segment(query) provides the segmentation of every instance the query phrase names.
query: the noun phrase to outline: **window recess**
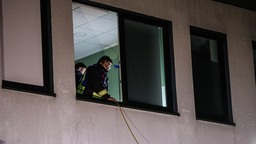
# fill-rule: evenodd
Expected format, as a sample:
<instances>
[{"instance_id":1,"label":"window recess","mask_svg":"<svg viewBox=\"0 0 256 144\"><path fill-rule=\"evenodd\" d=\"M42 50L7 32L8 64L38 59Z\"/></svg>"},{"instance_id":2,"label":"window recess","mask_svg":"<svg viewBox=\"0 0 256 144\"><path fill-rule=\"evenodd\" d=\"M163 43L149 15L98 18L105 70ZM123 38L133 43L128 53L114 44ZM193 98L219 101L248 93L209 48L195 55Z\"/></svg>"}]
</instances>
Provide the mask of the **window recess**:
<instances>
[{"instance_id":1,"label":"window recess","mask_svg":"<svg viewBox=\"0 0 256 144\"><path fill-rule=\"evenodd\" d=\"M256 85L256 41L252 41L253 52L254 66L255 82Z\"/></svg>"},{"instance_id":2,"label":"window recess","mask_svg":"<svg viewBox=\"0 0 256 144\"><path fill-rule=\"evenodd\" d=\"M231 98L230 89L229 75L228 58L227 46L226 35L221 33L211 31L191 26L190 28L191 40L192 67L193 71L193 75L194 93L195 101L196 115L197 119L211 121L233 125L234 125L233 121L232 112Z\"/></svg>"},{"instance_id":3,"label":"window recess","mask_svg":"<svg viewBox=\"0 0 256 144\"><path fill-rule=\"evenodd\" d=\"M85 56L87 54L79 50L94 49L85 43L90 41L90 39L82 41L82 42L75 44L75 55L80 51L80 53L82 58L75 59L75 63L79 62L83 62L87 65L94 64L85 62L93 60L95 64L101 55L109 55L113 60L113 58L118 60L112 64L114 65L120 65L119 69L111 69L108 73L110 80L109 88L110 87L109 94L118 100L121 106L124 106L134 108L178 115L176 96L175 80L172 35L172 23L168 21L116 8L93 2L80 0L79 1L74 0L73 5L74 42L78 38L74 35L80 31L77 31L80 26L87 30L93 30L93 25L91 28L87 26L90 22L78 25L79 21L77 20L78 16L74 14L78 12L88 14L98 9L97 14L104 14L98 19L92 22L100 21L99 19L102 18L109 19L109 14L112 14L112 21L117 22L112 25L108 26L109 27L117 28L115 33L111 33L117 36L116 45L111 44L107 48L103 48L93 55ZM94 34L101 31L106 23L98 23L97 26L102 29L94 30ZM98 102L103 102L102 100L87 98L76 98L82 100L88 100ZM114 48L115 55L111 56L110 49ZM76 51L76 46L81 45L80 49ZM116 84L111 83L112 80L116 81ZM107 31L103 34L108 34L111 32ZM119 90L114 92L112 89ZM104 43L96 43L100 45ZM89 16L86 16L88 21ZM105 100L104 103L108 103Z\"/></svg>"},{"instance_id":4,"label":"window recess","mask_svg":"<svg viewBox=\"0 0 256 144\"><path fill-rule=\"evenodd\" d=\"M50 0L19 1L2 0L1 3L1 18L2 56L2 88L22 91L41 94L55 96L53 88L53 79L52 56L51 26L51 21Z\"/></svg>"}]
</instances>

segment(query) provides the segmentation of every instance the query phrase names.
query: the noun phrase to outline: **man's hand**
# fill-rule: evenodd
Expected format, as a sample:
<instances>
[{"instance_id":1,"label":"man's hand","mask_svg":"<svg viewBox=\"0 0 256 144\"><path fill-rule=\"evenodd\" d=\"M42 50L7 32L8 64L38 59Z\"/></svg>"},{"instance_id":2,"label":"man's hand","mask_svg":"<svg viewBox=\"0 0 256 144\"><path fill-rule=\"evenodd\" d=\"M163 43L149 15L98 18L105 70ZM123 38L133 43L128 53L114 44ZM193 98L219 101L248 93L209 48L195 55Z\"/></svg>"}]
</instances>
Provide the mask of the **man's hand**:
<instances>
[{"instance_id":1,"label":"man's hand","mask_svg":"<svg viewBox=\"0 0 256 144\"><path fill-rule=\"evenodd\" d=\"M116 99L111 97L112 98L108 98L108 100L110 100L116 102Z\"/></svg>"}]
</instances>

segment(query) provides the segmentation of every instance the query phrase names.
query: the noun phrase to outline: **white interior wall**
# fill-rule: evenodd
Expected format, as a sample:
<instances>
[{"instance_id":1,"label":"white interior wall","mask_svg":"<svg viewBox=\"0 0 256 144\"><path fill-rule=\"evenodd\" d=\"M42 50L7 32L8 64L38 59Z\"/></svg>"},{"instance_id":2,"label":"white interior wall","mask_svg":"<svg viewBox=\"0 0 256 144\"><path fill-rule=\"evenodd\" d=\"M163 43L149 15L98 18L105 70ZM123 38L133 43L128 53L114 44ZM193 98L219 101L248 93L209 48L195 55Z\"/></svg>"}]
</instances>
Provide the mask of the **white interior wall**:
<instances>
[{"instance_id":1,"label":"white interior wall","mask_svg":"<svg viewBox=\"0 0 256 144\"><path fill-rule=\"evenodd\" d=\"M164 144L256 144L256 97L251 40L256 40L256 20L256 13L254 12L223 4L208 0L136 0L125 1L115 0L97 0L97 2L172 21L173 25L173 33L177 95L179 116L167 115L124 108L127 115L139 131L139 132L129 123L139 143ZM52 0L52 27L53 49L54 83L56 98L21 92L3 89L0 89L0 140L5 140L7 144L108 144L126 144L135 143L130 133L123 120L118 107L75 100L74 60L72 22L72 7L71 0ZM191 59L190 44L189 25L195 26L228 34L227 35L230 72L231 92L232 100L233 116L236 126L232 126L196 120L195 116ZM148 142L139 134L141 133L148 141Z\"/></svg>"}]
</instances>

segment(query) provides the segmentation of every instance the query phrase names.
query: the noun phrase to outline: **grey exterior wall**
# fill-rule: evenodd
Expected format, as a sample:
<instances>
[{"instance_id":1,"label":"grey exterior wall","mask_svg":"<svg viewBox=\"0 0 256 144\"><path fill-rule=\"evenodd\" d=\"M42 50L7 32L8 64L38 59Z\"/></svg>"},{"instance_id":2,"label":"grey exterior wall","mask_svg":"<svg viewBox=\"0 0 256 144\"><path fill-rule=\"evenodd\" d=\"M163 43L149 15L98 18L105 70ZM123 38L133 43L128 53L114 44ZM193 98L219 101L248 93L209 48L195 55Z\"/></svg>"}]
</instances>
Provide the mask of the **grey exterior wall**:
<instances>
[{"instance_id":1,"label":"grey exterior wall","mask_svg":"<svg viewBox=\"0 0 256 144\"><path fill-rule=\"evenodd\" d=\"M146 143L157 144L256 144L256 96L252 48L252 40L256 40L256 13L251 11L208 0L131 0L127 1L113 0L95 0L96 2L168 20L172 21L173 25L173 33L176 79L178 109L180 116L169 115L124 108L125 112L136 127L135 129L130 122L130 125L138 141L142 144ZM72 0L51 0L52 12L52 32L54 79L54 87L57 98L4 89L0 89L0 140L5 140L7 144L122 144L128 144L135 143L125 124L119 111L118 107L75 100L74 57L72 23ZM189 27L190 25L215 31L227 34L231 91L233 114L234 121L237 126L232 126L196 120L195 114L193 88L190 43Z\"/></svg>"}]
</instances>

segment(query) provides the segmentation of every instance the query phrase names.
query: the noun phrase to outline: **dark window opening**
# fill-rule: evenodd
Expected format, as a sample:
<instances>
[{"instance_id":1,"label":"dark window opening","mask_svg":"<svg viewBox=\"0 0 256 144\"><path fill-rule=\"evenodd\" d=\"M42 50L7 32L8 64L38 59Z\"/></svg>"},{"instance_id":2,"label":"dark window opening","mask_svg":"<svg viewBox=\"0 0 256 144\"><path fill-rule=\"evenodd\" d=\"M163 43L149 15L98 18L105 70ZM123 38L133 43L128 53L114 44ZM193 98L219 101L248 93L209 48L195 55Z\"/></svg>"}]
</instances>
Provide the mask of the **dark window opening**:
<instances>
[{"instance_id":1,"label":"dark window opening","mask_svg":"<svg viewBox=\"0 0 256 144\"><path fill-rule=\"evenodd\" d=\"M254 63L254 67L255 81L255 85L256 83L256 41L253 41L252 43L253 49L253 53Z\"/></svg>"},{"instance_id":2,"label":"dark window opening","mask_svg":"<svg viewBox=\"0 0 256 144\"><path fill-rule=\"evenodd\" d=\"M190 27L191 37L191 46L192 60L193 76L194 92L195 100L196 116L198 119L202 119L220 122L228 123L233 124L231 105L231 101L229 81L228 63L227 54L226 39L226 35L219 33L201 29L193 27Z\"/></svg>"}]
</instances>

